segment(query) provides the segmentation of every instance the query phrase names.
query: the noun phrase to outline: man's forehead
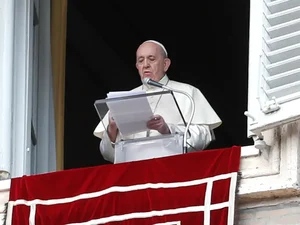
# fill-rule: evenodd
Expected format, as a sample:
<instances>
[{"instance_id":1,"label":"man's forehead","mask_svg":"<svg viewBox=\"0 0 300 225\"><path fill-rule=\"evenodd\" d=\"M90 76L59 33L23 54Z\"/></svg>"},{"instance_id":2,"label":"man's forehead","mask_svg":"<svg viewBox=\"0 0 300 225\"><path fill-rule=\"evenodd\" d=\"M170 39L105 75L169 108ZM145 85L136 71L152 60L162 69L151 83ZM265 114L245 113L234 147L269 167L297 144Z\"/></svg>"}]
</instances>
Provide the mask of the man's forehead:
<instances>
[{"instance_id":1,"label":"man's forehead","mask_svg":"<svg viewBox=\"0 0 300 225\"><path fill-rule=\"evenodd\" d=\"M148 43L144 43L140 45L137 51L137 55L139 56L142 55L155 55L159 54L160 48L159 50L159 46L154 43L146 42Z\"/></svg>"}]
</instances>

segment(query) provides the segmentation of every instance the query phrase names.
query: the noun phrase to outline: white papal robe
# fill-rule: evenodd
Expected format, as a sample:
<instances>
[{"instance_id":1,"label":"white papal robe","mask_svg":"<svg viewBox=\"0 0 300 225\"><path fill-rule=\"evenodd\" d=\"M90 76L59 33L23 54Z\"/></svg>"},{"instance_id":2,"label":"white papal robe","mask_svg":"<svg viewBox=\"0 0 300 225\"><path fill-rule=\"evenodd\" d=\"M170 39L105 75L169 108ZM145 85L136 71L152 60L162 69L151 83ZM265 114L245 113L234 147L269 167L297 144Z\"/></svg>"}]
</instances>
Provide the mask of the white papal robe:
<instances>
[{"instance_id":1,"label":"white papal robe","mask_svg":"<svg viewBox=\"0 0 300 225\"><path fill-rule=\"evenodd\" d=\"M189 94L193 98L195 105L195 113L189 129L191 135L187 137L188 147L188 152L196 150L204 150L212 140L212 130L221 125L222 121L203 95L200 90L188 84L170 80L166 74L159 82L173 89L183 91ZM174 101L171 95L159 95L149 96L148 99L149 103L154 114L157 114L162 116L169 127L171 133L180 132L184 132L185 126L179 113L174 107L175 105ZM111 162L114 162L115 150L106 132L106 129L108 125L108 116L107 114L94 130L94 135L102 139L100 142L100 149L101 153L105 159ZM174 93L175 96L186 122L189 120L192 110L192 104L187 96L180 93ZM152 130L149 132L142 132L127 136L122 136L118 133L116 141L131 139L160 135L157 131ZM146 90L147 93L161 91L162 89L154 87L149 87L146 85L142 85L132 90Z\"/></svg>"}]
</instances>

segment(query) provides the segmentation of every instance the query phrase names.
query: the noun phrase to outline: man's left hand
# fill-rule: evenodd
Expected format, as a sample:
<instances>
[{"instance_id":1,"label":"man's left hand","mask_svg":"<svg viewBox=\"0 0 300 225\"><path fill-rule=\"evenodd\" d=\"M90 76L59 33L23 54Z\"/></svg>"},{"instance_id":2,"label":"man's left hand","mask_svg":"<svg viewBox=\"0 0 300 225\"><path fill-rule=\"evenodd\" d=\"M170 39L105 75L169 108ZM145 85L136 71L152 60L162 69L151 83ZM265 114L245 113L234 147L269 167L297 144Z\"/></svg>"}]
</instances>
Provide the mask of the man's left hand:
<instances>
[{"instance_id":1,"label":"man's left hand","mask_svg":"<svg viewBox=\"0 0 300 225\"><path fill-rule=\"evenodd\" d=\"M152 119L147 122L147 126L149 129L156 130L160 133L163 134L170 134L170 131L168 126L165 122L162 116L158 115L154 115L154 117Z\"/></svg>"}]
</instances>

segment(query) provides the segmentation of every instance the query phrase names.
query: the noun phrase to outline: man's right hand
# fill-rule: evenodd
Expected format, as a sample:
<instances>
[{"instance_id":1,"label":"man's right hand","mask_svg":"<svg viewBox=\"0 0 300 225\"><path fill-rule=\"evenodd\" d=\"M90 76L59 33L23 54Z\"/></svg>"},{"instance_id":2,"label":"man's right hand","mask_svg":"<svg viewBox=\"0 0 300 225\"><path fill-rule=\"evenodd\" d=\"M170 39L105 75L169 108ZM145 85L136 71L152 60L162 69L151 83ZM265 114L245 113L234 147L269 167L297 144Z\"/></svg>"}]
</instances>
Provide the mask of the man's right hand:
<instances>
[{"instance_id":1,"label":"man's right hand","mask_svg":"<svg viewBox=\"0 0 300 225\"><path fill-rule=\"evenodd\" d=\"M111 142L115 142L116 141L117 133L118 133L118 129L116 124L114 120L109 113L109 124L107 129L109 137L111 141Z\"/></svg>"}]
</instances>

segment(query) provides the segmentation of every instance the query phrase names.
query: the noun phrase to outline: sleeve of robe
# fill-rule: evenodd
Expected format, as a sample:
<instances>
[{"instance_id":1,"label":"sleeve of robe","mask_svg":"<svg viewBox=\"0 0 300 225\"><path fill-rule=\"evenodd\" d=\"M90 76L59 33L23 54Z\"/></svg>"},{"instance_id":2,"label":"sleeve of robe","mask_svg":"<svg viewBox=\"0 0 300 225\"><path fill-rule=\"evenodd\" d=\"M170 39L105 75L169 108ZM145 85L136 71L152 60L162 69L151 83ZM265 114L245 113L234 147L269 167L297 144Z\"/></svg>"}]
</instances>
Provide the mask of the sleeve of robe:
<instances>
[{"instance_id":1,"label":"sleeve of robe","mask_svg":"<svg viewBox=\"0 0 300 225\"><path fill-rule=\"evenodd\" d=\"M99 146L100 151L104 159L113 163L114 161L115 154L115 150L113 145L110 140L106 131L105 127L107 127L109 123L108 118L108 114L106 114L103 119L98 125L94 131L94 135L99 138L101 139Z\"/></svg>"},{"instance_id":2,"label":"sleeve of robe","mask_svg":"<svg viewBox=\"0 0 300 225\"><path fill-rule=\"evenodd\" d=\"M99 145L100 151L104 159L113 163L114 161L115 154L115 150L106 132L104 132L102 140L100 142L100 147Z\"/></svg>"},{"instance_id":3,"label":"sleeve of robe","mask_svg":"<svg viewBox=\"0 0 300 225\"><path fill-rule=\"evenodd\" d=\"M192 124L189 128L189 132L187 138L188 148L188 152L196 151L198 150L202 150L206 148L212 140L212 137L211 132L208 125L201 125ZM185 126L180 125L168 124L171 133L180 133L180 132L184 133L185 129Z\"/></svg>"}]
</instances>

